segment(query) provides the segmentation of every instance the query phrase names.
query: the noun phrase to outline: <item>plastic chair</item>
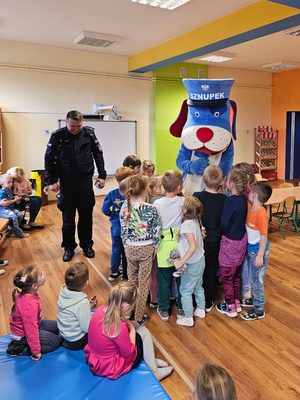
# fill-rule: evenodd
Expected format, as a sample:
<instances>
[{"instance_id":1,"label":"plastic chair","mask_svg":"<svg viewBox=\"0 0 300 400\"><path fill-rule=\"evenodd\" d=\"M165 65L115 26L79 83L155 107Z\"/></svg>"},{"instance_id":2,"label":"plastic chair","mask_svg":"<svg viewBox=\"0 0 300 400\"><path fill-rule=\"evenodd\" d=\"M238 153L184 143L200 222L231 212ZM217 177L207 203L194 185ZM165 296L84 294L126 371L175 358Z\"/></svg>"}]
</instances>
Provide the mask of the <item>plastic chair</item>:
<instances>
[{"instance_id":1,"label":"plastic chair","mask_svg":"<svg viewBox=\"0 0 300 400\"><path fill-rule=\"evenodd\" d=\"M299 237L299 233L296 220L294 214L295 209L296 205L296 200L294 196L290 196L290 197L285 198L282 203L278 206L277 212L272 212L270 213L270 217L275 217L278 219L280 228L284 239L285 239L285 237L282 225L283 220L286 219L292 218L294 222L296 233L297 231L297 233ZM282 210L281 208L282 205Z\"/></svg>"},{"instance_id":2,"label":"plastic chair","mask_svg":"<svg viewBox=\"0 0 300 400\"><path fill-rule=\"evenodd\" d=\"M285 182L279 185L281 186L278 187L283 188L291 187L295 186L291 183Z\"/></svg>"}]
</instances>

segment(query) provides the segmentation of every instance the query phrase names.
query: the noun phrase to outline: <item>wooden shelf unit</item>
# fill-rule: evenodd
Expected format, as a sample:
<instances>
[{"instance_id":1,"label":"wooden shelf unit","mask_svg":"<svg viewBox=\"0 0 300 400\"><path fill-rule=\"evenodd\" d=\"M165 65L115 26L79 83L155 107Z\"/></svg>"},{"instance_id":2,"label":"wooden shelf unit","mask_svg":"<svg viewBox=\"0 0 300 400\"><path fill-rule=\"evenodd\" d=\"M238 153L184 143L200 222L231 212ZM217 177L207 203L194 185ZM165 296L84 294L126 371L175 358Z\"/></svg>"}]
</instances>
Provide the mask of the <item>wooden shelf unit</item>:
<instances>
[{"instance_id":1,"label":"wooden shelf unit","mask_svg":"<svg viewBox=\"0 0 300 400\"><path fill-rule=\"evenodd\" d=\"M1 107L0 109L0 173L2 172L3 160L3 154L2 137L2 122Z\"/></svg>"},{"instance_id":2,"label":"wooden shelf unit","mask_svg":"<svg viewBox=\"0 0 300 400\"><path fill-rule=\"evenodd\" d=\"M255 164L256 172L262 175L262 177L271 180L277 180L277 159L278 137L278 131L273 132L271 127L267 126L259 126L255 128Z\"/></svg>"}]
</instances>

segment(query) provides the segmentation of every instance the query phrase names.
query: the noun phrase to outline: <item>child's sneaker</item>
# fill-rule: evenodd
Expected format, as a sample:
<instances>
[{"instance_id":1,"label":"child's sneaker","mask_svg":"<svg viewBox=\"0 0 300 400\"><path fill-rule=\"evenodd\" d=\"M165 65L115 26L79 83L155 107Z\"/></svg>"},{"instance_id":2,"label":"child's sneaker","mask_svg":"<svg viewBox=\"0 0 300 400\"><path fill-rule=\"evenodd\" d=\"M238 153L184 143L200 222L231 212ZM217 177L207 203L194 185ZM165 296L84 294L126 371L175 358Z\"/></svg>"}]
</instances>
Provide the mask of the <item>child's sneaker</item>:
<instances>
[{"instance_id":1,"label":"child's sneaker","mask_svg":"<svg viewBox=\"0 0 300 400\"><path fill-rule=\"evenodd\" d=\"M213 301L210 306L205 308L206 313L208 313L212 310L215 305L215 304Z\"/></svg>"},{"instance_id":2,"label":"child's sneaker","mask_svg":"<svg viewBox=\"0 0 300 400\"><path fill-rule=\"evenodd\" d=\"M237 313L242 312L241 304L239 300L235 300L235 303L236 311L239 312Z\"/></svg>"},{"instance_id":3,"label":"child's sneaker","mask_svg":"<svg viewBox=\"0 0 300 400\"><path fill-rule=\"evenodd\" d=\"M156 302L150 302L149 304L150 308L154 309L158 307L158 303Z\"/></svg>"},{"instance_id":4,"label":"child's sneaker","mask_svg":"<svg viewBox=\"0 0 300 400\"><path fill-rule=\"evenodd\" d=\"M25 233L23 233L19 235L15 235L16 237L21 238L25 238L29 235Z\"/></svg>"},{"instance_id":5,"label":"child's sneaker","mask_svg":"<svg viewBox=\"0 0 300 400\"><path fill-rule=\"evenodd\" d=\"M185 314L183 309L179 309L178 307L177 312L177 318L180 318L185 317Z\"/></svg>"},{"instance_id":6,"label":"child's sneaker","mask_svg":"<svg viewBox=\"0 0 300 400\"><path fill-rule=\"evenodd\" d=\"M148 318L147 314L144 314L141 320L136 322L141 326L142 326L147 322Z\"/></svg>"},{"instance_id":7,"label":"child's sneaker","mask_svg":"<svg viewBox=\"0 0 300 400\"><path fill-rule=\"evenodd\" d=\"M167 321L169 318L169 314L168 310L161 310L158 306L157 311L158 314L162 320L163 321Z\"/></svg>"},{"instance_id":8,"label":"child's sneaker","mask_svg":"<svg viewBox=\"0 0 300 400\"><path fill-rule=\"evenodd\" d=\"M4 274L5 272L5 270L4 269L0 269L0 275Z\"/></svg>"},{"instance_id":9,"label":"child's sneaker","mask_svg":"<svg viewBox=\"0 0 300 400\"><path fill-rule=\"evenodd\" d=\"M204 309L202 309L196 308L193 312L193 316L201 318L205 318L206 314Z\"/></svg>"},{"instance_id":10,"label":"child's sneaker","mask_svg":"<svg viewBox=\"0 0 300 400\"><path fill-rule=\"evenodd\" d=\"M1 260L0 258L0 266L2 267L8 265L8 261L6 260Z\"/></svg>"},{"instance_id":11,"label":"child's sneaker","mask_svg":"<svg viewBox=\"0 0 300 400\"><path fill-rule=\"evenodd\" d=\"M191 327L195 324L194 323L193 317L187 317L183 316L185 317L181 317L177 319L176 323L179 325L184 326Z\"/></svg>"},{"instance_id":12,"label":"child's sneaker","mask_svg":"<svg viewBox=\"0 0 300 400\"><path fill-rule=\"evenodd\" d=\"M117 271L116 273L112 274L111 273L108 279L108 280L112 282L113 281L114 281L120 277L124 275L123 274L121 271Z\"/></svg>"},{"instance_id":13,"label":"child's sneaker","mask_svg":"<svg viewBox=\"0 0 300 400\"><path fill-rule=\"evenodd\" d=\"M241 314L241 318L244 320L249 321L251 321L259 319L263 319L265 316L265 312L263 311L260 313L256 313L253 308L246 313L245 314Z\"/></svg>"},{"instance_id":14,"label":"child's sneaker","mask_svg":"<svg viewBox=\"0 0 300 400\"><path fill-rule=\"evenodd\" d=\"M218 303L216 306L217 311L221 313L221 314L225 314L230 317L237 317L238 314L237 313L236 308L234 304L230 305L228 305L224 302L225 303Z\"/></svg>"},{"instance_id":15,"label":"child's sneaker","mask_svg":"<svg viewBox=\"0 0 300 400\"><path fill-rule=\"evenodd\" d=\"M244 307L253 307L253 298L245 298L241 299L241 306Z\"/></svg>"}]
</instances>

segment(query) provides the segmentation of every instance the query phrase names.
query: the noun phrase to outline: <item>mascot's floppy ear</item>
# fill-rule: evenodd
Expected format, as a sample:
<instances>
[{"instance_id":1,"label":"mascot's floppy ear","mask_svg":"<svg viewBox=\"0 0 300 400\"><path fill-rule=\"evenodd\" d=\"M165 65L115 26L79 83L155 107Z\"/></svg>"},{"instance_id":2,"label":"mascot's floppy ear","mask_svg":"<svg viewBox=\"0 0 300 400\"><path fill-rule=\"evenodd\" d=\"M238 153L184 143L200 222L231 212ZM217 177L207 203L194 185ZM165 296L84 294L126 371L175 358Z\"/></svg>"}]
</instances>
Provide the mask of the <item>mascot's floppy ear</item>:
<instances>
[{"instance_id":1,"label":"mascot's floppy ear","mask_svg":"<svg viewBox=\"0 0 300 400\"><path fill-rule=\"evenodd\" d=\"M237 107L236 103L232 100L230 100L230 121L232 128L232 135L234 139L235 141L236 139L236 121Z\"/></svg>"},{"instance_id":2,"label":"mascot's floppy ear","mask_svg":"<svg viewBox=\"0 0 300 400\"><path fill-rule=\"evenodd\" d=\"M188 111L187 99L183 101L180 112L176 120L170 127L170 129L169 129L171 134L176 137L181 137L182 131L187 119Z\"/></svg>"}]
</instances>

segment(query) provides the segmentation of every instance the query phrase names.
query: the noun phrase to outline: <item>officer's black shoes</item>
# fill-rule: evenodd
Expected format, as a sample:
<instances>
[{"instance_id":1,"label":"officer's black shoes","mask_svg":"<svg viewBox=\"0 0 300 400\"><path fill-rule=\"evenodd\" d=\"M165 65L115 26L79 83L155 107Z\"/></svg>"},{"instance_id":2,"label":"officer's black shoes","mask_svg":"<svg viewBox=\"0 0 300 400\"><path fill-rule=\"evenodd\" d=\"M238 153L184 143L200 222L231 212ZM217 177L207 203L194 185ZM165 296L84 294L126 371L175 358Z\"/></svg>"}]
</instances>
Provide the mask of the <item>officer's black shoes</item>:
<instances>
[{"instance_id":1,"label":"officer's black shoes","mask_svg":"<svg viewBox=\"0 0 300 400\"><path fill-rule=\"evenodd\" d=\"M83 249L83 251L84 255L88 258L94 258L95 256L95 252L91 247L89 248Z\"/></svg>"},{"instance_id":2,"label":"officer's black shoes","mask_svg":"<svg viewBox=\"0 0 300 400\"><path fill-rule=\"evenodd\" d=\"M74 250L65 250L64 254L62 259L63 259L64 262L68 262L71 261L72 257L73 259L74 254Z\"/></svg>"}]
</instances>

